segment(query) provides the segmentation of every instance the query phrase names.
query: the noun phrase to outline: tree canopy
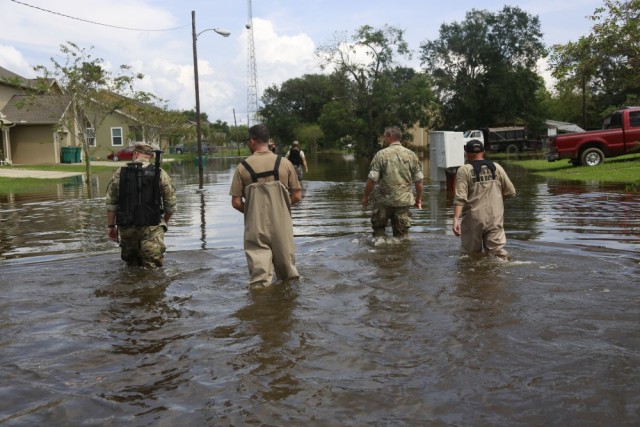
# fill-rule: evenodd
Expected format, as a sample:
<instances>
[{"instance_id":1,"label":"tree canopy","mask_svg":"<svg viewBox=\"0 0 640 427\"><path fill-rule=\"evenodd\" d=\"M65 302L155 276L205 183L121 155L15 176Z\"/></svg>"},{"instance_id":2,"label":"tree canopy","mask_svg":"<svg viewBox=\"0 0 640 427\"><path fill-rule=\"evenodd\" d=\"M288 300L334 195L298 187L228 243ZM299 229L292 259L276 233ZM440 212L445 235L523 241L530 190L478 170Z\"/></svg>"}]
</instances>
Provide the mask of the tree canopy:
<instances>
[{"instance_id":1,"label":"tree canopy","mask_svg":"<svg viewBox=\"0 0 640 427\"><path fill-rule=\"evenodd\" d=\"M140 92L135 91L133 83L143 78L142 74L134 73L129 65L121 65L116 73L112 72L103 66L104 60L100 58L94 58L90 51L93 47L88 50L72 42L68 42L60 46L60 51L63 56L62 60L52 57L52 68L41 65L34 67L35 71L39 73L40 87L45 87L50 78L54 78L64 93L71 97L71 107L74 113L68 116L70 120L88 120L94 128L98 128L108 115L116 109L124 107L134 100L140 97ZM84 132L72 132L73 138L78 138L85 155L86 163L86 179L90 182L91 170L91 147L88 141L88 135ZM74 129L74 123L64 123L68 129ZM103 96L104 92L123 96ZM89 192L92 186L88 186Z\"/></svg>"},{"instance_id":2,"label":"tree canopy","mask_svg":"<svg viewBox=\"0 0 640 427\"><path fill-rule=\"evenodd\" d=\"M317 50L323 68L331 72L327 75L314 74L288 80L279 87L273 86L267 89L262 98L264 106L260 112L275 139L285 143L295 140L306 141L314 147L342 147L346 141L354 145L358 154L369 155L377 150L381 134L386 126L397 125L406 130L418 123L425 125L428 119L428 110L433 107L429 82L423 74L397 64L396 56L410 57L407 45L403 38L403 31L389 26L379 29L364 25L350 37L339 33L333 41Z\"/></svg>"},{"instance_id":3,"label":"tree canopy","mask_svg":"<svg viewBox=\"0 0 640 427\"><path fill-rule=\"evenodd\" d=\"M377 150L380 137L385 127L391 125L399 125L404 131L418 123L425 125L429 118L428 113L432 105L432 97L429 84L424 75L399 65L398 60L402 58L410 59L411 55L408 45L404 39L404 31L395 27L386 25L377 29L366 25L359 28L349 39L346 34L337 35L334 41L318 49L317 54L321 61L323 67L332 69L333 80L336 84L336 95L333 99L334 104L325 105L320 123L326 136L348 138L355 143L356 151L369 156ZM329 118L340 121L329 128Z\"/></svg>"},{"instance_id":4,"label":"tree canopy","mask_svg":"<svg viewBox=\"0 0 640 427\"><path fill-rule=\"evenodd\" d=\"M605 0L603 6L597 8L590 18L594 23L590 34L581 37L576 41L554 45L551 50L550 67L552 74L558 81L556 88L559 93L573 92L580 95L582 122L586 128L600 125L602 116L619 107L637 103L640 96L640 39L640 0Z\"/></svg>"},{"instance_id":5,"label":"tree canopy","mask_svg":"<svg viewBox=\"0 0 640 427\"><path fill-rule=\"evenodd\" d=\"M537 92L544 87L543 81L536 71L537 61L546 55L539 19L517 7L505 6L500 12L473 10L467 13L464 21L441 25L439 39L423 42L420 47L420 58L425 71L433 83L435 94L441 109L441 126L450 129L465 129L484 126L539 122L542 118Z\"/></svg>"}]
</instances>

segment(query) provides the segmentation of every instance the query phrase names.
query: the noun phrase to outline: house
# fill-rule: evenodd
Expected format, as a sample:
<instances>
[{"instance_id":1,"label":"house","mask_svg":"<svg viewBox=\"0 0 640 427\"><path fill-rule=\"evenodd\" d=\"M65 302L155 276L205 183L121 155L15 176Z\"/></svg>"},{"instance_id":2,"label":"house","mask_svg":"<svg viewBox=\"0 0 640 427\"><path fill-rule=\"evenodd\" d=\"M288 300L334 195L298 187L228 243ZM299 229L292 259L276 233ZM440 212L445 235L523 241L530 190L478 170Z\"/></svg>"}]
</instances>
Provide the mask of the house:
<instances>
[{"instance_id":1,"label":"house","mask_svg":"<svg viewBox=\"0 0 640 427\"><path fill-rule=\"evenodd\" d=\"M161 149L165 151L168 147L168 141L160 135L161 130L156 126L150 123L150 116L156 113L160 113L162 109L110 92L102 91L94 101L95 109L88 111L89 119L97 125L95 131L94 138L89 141L91 157L98 160L105 159L109 153L118 151L126 147L133 145L137 142L144 141L157 145Z\"/></svg>"},{"instance_id":2,"label":"house","mask_svg":"<svg viewBox=\"0 0 640 427\"><path fill-rule=\"evenodd\" d=\"M62 150L66 147L82 147L83 141L87 141L89 157L93 160L104 160L109 153L114 152L140 141L145 141L157 144L165 151L168 147L168 141L160 137L159 127L148 124L154 113L164 110L113 93L102 91L94 101L94 107L85 112L87 117L80 118L74 116L72 100L70 94L63 94L55 80L37 80L26 79L0 66L0 163L20 163L43 164L60 163L62 159Z\"/></svg>"},{"instance_id":3,"label":"house","mask_svg":"<svg viewBox=\"0 0 640 427\"><path fill-rule=\"evenodd\" d=\"M7 162L37 164L60 163L61 147L72 146L74 142L71 133L82 128L72 116L71 99L68 95L38 95L34 97L27 95L14 95L2 110L5 116L12 124L9 128L9 137L5 145L4 149ZM73 123L73 129L68 129L65 123Z\"/></svg>"},{"instance_id":4,"label":"house","mask_svg":"<svg viewBox=\"0 0 640 427\"><path fill-rule=\"evenodd\" d=\"M70 97L63 95L55 80L47 79L44 86L38 87L43 81L24 78L0 66L0 163L59 163L61 147L72 145L72 139L67 128L62 124L75 122L75 120L69 121L70 107ZM73 127L78 127L76 123Z\"/></svg>"}]
</instances>

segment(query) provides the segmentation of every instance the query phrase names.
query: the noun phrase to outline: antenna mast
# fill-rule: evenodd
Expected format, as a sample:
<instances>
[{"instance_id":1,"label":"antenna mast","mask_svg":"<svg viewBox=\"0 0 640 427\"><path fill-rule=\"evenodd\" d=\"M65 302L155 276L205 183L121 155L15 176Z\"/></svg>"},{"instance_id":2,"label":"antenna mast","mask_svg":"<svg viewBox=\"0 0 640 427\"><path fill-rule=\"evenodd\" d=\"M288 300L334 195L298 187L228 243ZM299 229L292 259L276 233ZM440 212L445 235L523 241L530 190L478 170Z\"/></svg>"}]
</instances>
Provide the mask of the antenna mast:
<instances>
[{"instance_id":1,"label":"antenna mast","mask_svg":"<svg viewBox=\"0 0 640 427\"><path fill-rule=\"evenodd\" d=\"M248 32L247 42L248 50L247 58L248 62L247 77L247 123L249 127L260 122L258 115L258 96L257 71L255 53L252 16L252 4L251 0L248 0L248 21L246 25Z\"/></svg>"}]
</instances>

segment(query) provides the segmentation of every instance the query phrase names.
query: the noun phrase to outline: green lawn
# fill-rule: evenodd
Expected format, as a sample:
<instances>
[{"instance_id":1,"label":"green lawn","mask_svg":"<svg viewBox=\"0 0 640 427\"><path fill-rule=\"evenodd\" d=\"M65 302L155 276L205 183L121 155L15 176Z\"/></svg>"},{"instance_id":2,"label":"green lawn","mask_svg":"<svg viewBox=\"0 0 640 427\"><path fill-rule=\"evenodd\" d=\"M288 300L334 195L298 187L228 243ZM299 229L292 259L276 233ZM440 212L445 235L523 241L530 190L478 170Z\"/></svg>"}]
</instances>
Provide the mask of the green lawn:
<instances>
[{"instance_id":1,"label":"green lawn","mask_svg":"<svg viewBox=\"0 0 640 427\"><path fill-rule=\"evenodd\" d=\"M86 171L86 165L81 163L76 163L74 164L60 164L38 165L27 165L7 166L3 166L4 168L23 169L49 171L74 172L78 172L83 173ZM114 163L114 166L98 166L91 164L91 172L98 172L113 171L117 167Z\"/></svg>"},{"instance_id":2,"label":"green lawn","mask_svg":"<svg viewBox=\"0 0 640 427\"><path fill-rule=\"evenodd\" d=\"M44 179L38 178L28 178L0 177L0 195L15 194L26 194L38 192L49 187L52 181L59 182L65 180L77 179L77 177ZM76 172L85 173L85 165L78 163L76 164L66 164L34 165L3 166L0 168L17 169L23 169L47 171ZM92 165L91 169L92 173L110 171L114 171L114 166L98 166Z\"/></svg>"},{"instance_id":3,"label":"green lawn","mask_svg":"<svg viewBox=\"0 0 640 427\"><path fill-rule=\"evenodd\" d=\"M640 154L633 154L605 160L603 164L596 166L574 166L566 160L551 162L544 160L508 160L506 163L524 168L542 176L557 179L566 180L631 184L636 186L640 186Z\"/></svg>"}]
</instances>

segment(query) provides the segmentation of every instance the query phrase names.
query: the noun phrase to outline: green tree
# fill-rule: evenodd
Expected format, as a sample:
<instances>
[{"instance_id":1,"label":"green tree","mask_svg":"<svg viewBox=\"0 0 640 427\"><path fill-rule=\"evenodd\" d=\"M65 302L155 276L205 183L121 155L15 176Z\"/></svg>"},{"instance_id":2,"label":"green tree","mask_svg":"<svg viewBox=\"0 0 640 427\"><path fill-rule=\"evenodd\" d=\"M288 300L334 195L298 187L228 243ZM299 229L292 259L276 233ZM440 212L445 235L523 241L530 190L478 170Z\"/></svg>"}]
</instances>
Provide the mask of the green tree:
<instances>
[{"instance_id":1,"label":"green tree","mask_svg":"<svg viewBox=\"0 0 640 427\"><path fill-rule=\"evenodd\" d=\"M584 126L591 126L609 111L625 105L636 104L640 96L640 76L637 71L640 67L640 0L605 0L603 6L597 8L590 18L594 23L590 34L582 37L576 42L553 45L549 68L558 80L558 90L570 89L582 95L582 121Z\"/></svg>"},{"instance_id":2,"label":"green tree","mask_svg":"<svg viewBox=\"0 0 640 427\"><path fill-rule=\"evenodd\" d=\"M404 31L388 25L378 29L366 25L359 28L349 39L346 34L337 34L333 41L318 49L317 54L321 61L323 68L333 69L332 76L338 91L333 102L323 107L322 116L319 121L326 136L337 140L348 137L356 143L356 153L369 156L377 150L381 134L386 126L397 125L406 130L417 123L426 124L429 110L432 106L432 97L428 82L424 76L397 65L398 58L411 58L411 54L404 38Z\"/></svg>"},{"instance_id":3,"label":"green tree","mask_svg":"<svg viewBox=\"0 0 640 427\"><path fill-rule=\"evenodd\" d=\"M588 114L589 106L593 104L593 94L601 92L605 83L600 75L596 71L596 61L594 61L594 45L592 37L582 37L576 42L570 42L564 45L554 45L551 50L549 65L553 77L557 80L556 89L559 95L566 97L573 93L580 97L581 102L578 108L580 118L579 122L585 130L593 122L594 116Z\"/></svg>"},{"instance_id":4,"label":"green tree","mask_svg":"<svg viewBox=\"0 0 640 427\"><path fill-rule=\"evenodd\" d=\"M295 139L295 131L298 127L317 123L324 104L330 100L333 95L332 85L330 76L317 74L308 74L301 77L287 80L279 87L274 85L266 89L262 98L263 106L260 113L269 129L274 140L280 143L288 143Z\"/></svg>"},{"instance_id":5,"label":"green tree","mask_svg":"<svg viewBox=\"0 0 640 427\"><path fill-rule=\"evenodd\" d=\"M538 18L516 7L505 6L501 11L494 13L487 11L472 10L467 13L464 21L441 25L439 39L423 42L420 47L421 62L433 83L436 97L441 107L441 124L447 128L460 129L505 124L541 122L542 116L536 93L544 87L543 80L536 72L536 62L546 55Z\"/></svg>"},{"instance_id":6,"label":"green tree","mask_svg":"<svg viewBox=\"0 0 640 427\"><path fill-rule=\"evenodd\" d=\"M310 152L317 153L318 142L324 137L323 132L320 126L316 124L310 124L308 125L304 125L296 129L295 132L296 139L304 146L308 148Z\"/></svg>"},{"instance_id":7,"label":"green tree","mask_svg":"<svg viewBox=\"0 0 640 427\"><path fill-rule=\"evenodd\" d=\"M83 131L79 132L76 128L76 120L88 120L94 128L99 127L108 115L115 110L124 108L133 100L139 97L140 92L134 91L134 83L143 78L142 74L133 73L129 65L121 65L117 73L110 72L103 65L104 61L100 58L94 58L89 51L71 42L66 43L60 46L60 51L65 58L61 60L51 57L52 68L40 65L33 68L39 75L40 82L46 82L53 77L65 94L71 97L72 114L68 115L69 122L62 125L73 131L69 133L79 140L77 145L81 146L85 156L87 182L91 182L91 147L88 142L88 135ZM105 93L119 94L123 96L104 96ZM91 197L91 185L88 185L89 197Z\"/></svg>"},{"instance_id":8,"label":"green tree","mask_svg":"<svg viewBox=\"0 0 640 427\"><path fill-rule=\"evenodd\" d=\"M236 146L237 154L239 157L241 148L246 144L246 138L248 134L248 127L245 123L245 125L235 125L230 127L230 131L229 136L232 143Z\"/></svg>"},{"instance_id":9,"label":"green tree","mask_svg":"<svg viewBox=\"0 0 640 427\"><path fill-rule=\"evenodd\" d=\"M185 124L186 120L184 114L178 111L168 109L167 101L163 100L152 94L141 92L138 95L138 101L131 106L131 116L136 119L141 130L142 136L145 141L161 143L161 139L165 138L170 144L177 143L192 135L191 131Z\"/></svg>"},{"instance_id":10,"label":"green tree","mask_svg":"<svg viewBox=\"0 0 640 427\"><path fill-rule=\"evenodd\" d=\"M219 118L215 123L211 123L210 126L212 131L219 133L223 133L226 135L228 135L230 131L230 127L228 123L225 121L221 121Z\"/></svg>"}]
</instances>

